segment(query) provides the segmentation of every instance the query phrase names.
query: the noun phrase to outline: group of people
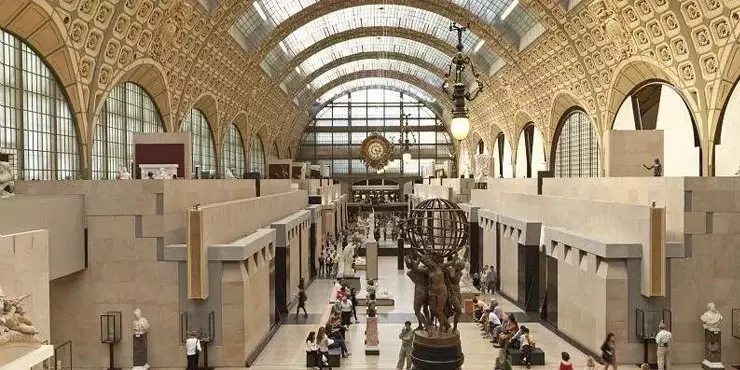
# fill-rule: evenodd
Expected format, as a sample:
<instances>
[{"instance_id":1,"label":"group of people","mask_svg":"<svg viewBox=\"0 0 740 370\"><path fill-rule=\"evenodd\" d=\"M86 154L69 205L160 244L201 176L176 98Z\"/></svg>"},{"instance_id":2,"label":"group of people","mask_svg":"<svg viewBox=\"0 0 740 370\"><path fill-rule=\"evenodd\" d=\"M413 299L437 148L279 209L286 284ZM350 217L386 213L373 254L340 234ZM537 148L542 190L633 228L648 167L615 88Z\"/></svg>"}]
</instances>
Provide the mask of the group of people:
<instances>
[{"instance_id":1,"label":"group of people","mask_svg":"<svg viewBox=\"0 0 740 370\"><path fill-rule=\"evenodd\" d=\"M484 294L494 294L496 290L498 283L498 278L497 273L494 266L485 265L481 271L481 273L473 273L472 280L474 287Z\"/></svg>"},{"instance_id":2,"label":"group of people","mask_svg":"<svg viewBox=\"0 0 740 370\"><path fill-rule=\"evenodd\" d=\"M340 349L342 357L345 358L351 355L347 347L346 332L352 323L354 317L354 323L358 322L356 311L357 301L355 289L348 289L337 282L336 302L332 305L330 316L325 325L321 327L316 331L311 331L306 338L306 351L309 358L314 359L313 366L316 369L322 369L326 368L331 369L329 361L329 349L338 348Z\"/></svg>"},{"instance_id":3,"label":"group of people","mask_svg":"<svg viewBox=\"0 0 740 370\"><path fill-rule=\"evenodd\" d=\"M473 298L474 310L474 318L480 327L484 338L489 340L494 346L500 348L506 358L510 349L516 349L520 351L524 362L529 369L531 366L531 355L532 351L535 347L535 342L529 328L523 325L520 326L515 317L512 313L505 313L503 309L496 299L491 300L490 304L486 305L484 301L475 297Z\"/></svg>"},{"instance_id":4,"label":"group of people","mask_svg":"<svg viewBox=\"0 0 740 370\"><path fill-rule=\"evenodd\" d=\"M318 276L328 278L336 277L339 265L339 254L343 246L345 246L349 241L349 230L342 230L335 239L328 231L324 238L322 250L318 257L319 268L318 272Z\"/></svg>"}]
</instances>

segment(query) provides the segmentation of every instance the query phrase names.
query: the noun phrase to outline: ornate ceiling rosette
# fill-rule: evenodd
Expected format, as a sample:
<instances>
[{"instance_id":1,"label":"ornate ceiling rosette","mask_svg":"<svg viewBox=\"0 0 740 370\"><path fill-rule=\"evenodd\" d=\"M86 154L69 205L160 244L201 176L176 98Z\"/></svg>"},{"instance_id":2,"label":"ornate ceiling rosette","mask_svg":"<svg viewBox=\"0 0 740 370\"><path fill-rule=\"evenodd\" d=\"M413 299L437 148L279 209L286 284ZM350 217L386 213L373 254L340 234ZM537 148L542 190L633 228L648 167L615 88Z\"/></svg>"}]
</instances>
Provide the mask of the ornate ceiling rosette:
<instances>
[{"instance_id":1,"label":"ornate ceiling rosette","mask_svg":"<svg viewBox=\"0 0 740 370\"><path fill-rule=\"evenodd\" d=\"M369 135L361 144L361 152L365 165L376 170L381 170L390 162L393 151L393 147L389 140L380 134L376 132Z\"/></svg>"}]
</instances>

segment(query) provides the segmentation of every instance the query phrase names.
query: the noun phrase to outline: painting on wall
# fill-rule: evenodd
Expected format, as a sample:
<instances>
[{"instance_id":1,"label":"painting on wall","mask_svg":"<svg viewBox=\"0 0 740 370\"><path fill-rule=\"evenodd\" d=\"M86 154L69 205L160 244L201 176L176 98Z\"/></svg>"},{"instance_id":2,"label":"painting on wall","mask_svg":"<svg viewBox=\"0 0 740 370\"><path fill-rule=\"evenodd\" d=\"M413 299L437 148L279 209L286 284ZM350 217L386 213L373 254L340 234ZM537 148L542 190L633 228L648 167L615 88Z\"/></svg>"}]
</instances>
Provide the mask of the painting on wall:
<instances>
[{"instance_id":1,"label":"painting on wall","mask_svg":"<svg viewBox=\"0 0 740 370\"><path fill-rule=\"evenodd\" d=\"M270 163L268 166L268 179L291 179L290 173L291 169L291 164L279 163Z\"/></svg>"}]
</instances>

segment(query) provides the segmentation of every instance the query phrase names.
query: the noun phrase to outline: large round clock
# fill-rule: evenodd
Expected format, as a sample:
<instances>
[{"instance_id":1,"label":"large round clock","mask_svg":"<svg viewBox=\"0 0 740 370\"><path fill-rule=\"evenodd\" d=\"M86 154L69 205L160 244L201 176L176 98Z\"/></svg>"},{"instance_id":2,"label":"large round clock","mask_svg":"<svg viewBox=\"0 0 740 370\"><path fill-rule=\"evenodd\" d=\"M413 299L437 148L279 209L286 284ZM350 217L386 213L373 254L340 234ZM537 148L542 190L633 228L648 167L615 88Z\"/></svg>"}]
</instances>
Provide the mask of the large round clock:
<instances>
[{"instance_id":1,"label":"large round clock","mask_svg":"<svg viewBox=\"0 0 740 370\"><path fill-rule=\"evenodd\" d=\"M361 153L363 157L363 160L367 166L377 170L381 169L390 161L392 153L392 145L386 138L377 133L373 133L366 138L362 143L361 148Z\"/></svg>"}]
</instances>

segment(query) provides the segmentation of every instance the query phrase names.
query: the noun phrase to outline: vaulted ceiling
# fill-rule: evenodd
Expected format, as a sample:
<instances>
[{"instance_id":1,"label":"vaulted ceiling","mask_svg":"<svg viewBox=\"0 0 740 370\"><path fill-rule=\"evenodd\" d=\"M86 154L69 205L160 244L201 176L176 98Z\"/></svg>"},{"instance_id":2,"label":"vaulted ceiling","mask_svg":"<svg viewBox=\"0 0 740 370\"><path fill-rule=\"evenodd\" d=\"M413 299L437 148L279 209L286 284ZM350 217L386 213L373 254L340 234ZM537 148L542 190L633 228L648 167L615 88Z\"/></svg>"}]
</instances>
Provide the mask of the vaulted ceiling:
<instances>
[{"instance_id":1,"label":"vaulted ceiling","mask_svg":"<svg viewBox=\"0 0 740 370\"><path fill-rule=\"evenodd\" d=\"M689 104L706 147L710 144L720 110L740 72L737 42L740 0L373 0L27 0L0 0L0 27L22 37L38 50L64 83L89 151L94 124L109 90L119 82L136 81L154 96L169 129L177 129L183 116L193 107L202 108L218 138L224 136L228 124L236 122L249 146L251 134L258 132L265 142L277 142L283 153L296 146L315 109L339 94L365 86L383 86L410 92L445 117L449 116L450 102L439 89L456 43L456 35L448 30L451 22L471 25L463 40L464 48L483 75L487 90L471 106L475 136L489 143L500 131L516 139L523 125L534 121L550 144L561 114L574 105L583 108L601 131L609 129L617 108L634 87L647 80L660 79L679 88Z\"/></svg>"}]
</instances>

